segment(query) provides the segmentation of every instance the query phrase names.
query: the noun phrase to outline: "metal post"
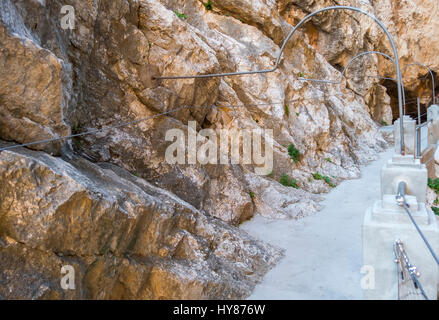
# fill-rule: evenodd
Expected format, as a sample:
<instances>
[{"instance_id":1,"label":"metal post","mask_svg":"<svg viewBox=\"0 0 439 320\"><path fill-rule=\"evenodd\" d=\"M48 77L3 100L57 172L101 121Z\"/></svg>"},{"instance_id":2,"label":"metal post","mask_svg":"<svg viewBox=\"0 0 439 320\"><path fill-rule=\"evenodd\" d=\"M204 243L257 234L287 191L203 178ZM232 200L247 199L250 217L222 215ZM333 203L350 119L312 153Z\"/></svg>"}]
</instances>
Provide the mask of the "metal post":
<instances>
[{"instance_id":1,"label":"metal post","mask_svg":"<svg viewBox=\"0 0 439 320\"><path fill-rule=\"evenodd\" d=\"M404 181L400 181L398 184L397 194L395 198L399 206L403 206L403 204L405 201L406 190L407 186L405 182Z\"/></svg>"},{"instance_id":2,"label":"metal post","mask_svg":"<svg viewBox=\"0 0 439 320\"><path fill-rule=\"evenodd\" d=\"M418 96L417 101L418 125L417 124L415 133L416 137L416 158L420 158L421 154L421 122L420 103L420 99Z\"/></svg>"},{"instance_id":3,"label":"metal post","mask_svg":"<svg viewBox=\"0 0 439 320\"><path fill-rule=\"evenodd\" d=\"M416 126L416 158L420 158L421 156L421 126Z\"/></svg>"},{"instance_id":4,"label":"metal post","mask_svg":"<svg viewBox=\"0 0 439 320\"><path fill-rule=\"evenodd\" d=\"M398 93L398 99L400 122L400 139L401 155L404 155L404 137L403 114L403 109L402 98L403 94L402 85L402 79L398 51L392 36L383 23L374 15L359 8L348 6L332 6L320 9L306 16L293 28L287 36L282 45L274 66L272 69L240 72L224 73L201 75L179 76L171 76L155 77L155 79L176 79L199 78L217 77L232 76L250 74L257 74L273 72L279 67L282 55L287 43L292 36L298 29L301 26L307 21L319 13L331 10L348 10L358 12L368 16L374 20L381 28L384 31L390 42L394 56L397 79Z\"/></svg>"}]
</instances>

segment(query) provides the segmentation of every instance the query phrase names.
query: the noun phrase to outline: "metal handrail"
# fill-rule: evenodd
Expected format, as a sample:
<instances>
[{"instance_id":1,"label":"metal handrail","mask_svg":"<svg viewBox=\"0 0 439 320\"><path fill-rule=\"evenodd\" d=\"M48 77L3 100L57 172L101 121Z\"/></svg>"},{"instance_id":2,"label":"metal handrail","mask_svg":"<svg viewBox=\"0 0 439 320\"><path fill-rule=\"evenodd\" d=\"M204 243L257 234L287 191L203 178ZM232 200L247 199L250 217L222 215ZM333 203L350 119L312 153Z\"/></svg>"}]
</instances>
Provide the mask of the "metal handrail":
<instances>
[{"instance_id":1,"label":"metal handrail","mask_svg":"<svg viewBox=\"0 0 439 320\"><path fill-rule=\"evenodd\" d=\"M422 148L422 128L429 124L429 123L433 121L433 118L422 123L417 124L415 129L416 133L416 158L421 158ZM418 117L419 118L426 114L426 112Z\"/></svg>"},{"instance_id":2,"label":"metal handrail","mask_svg":"<svg viewBox=\"0 0 439 320\"><path fill-rule=\"evenodd\" d=\"M0 152L17 148L33 146L39 144L43 144L71 139L104 132L113 129L135 125L143 122L157 118L161 116L169 115L183 110L199 108L204 109L208 108L212 109L221 108L227 108L232 109L244 107L253 107L275 105L283 105L286 103L295 103L301 101L305 101L326 100L330 97L338 97L342 99L343 95L330 95L322 94L324 95L307 98L302 97L294 99L285 100L260 103L242 104L233 104L217 106L217 105L192 106L188 105L181 106L174 109L155 114L151 116L145 117L135 120L124 122L120 122L116 124L92 129L82 132L59 137L55 138L38 140L30 142L12 145L5 147L0 147Z\"/></svg>"},{"instance_id":3,"label":"metal handrail","mask_svg":"<svg viewBox=\"0 0 439 320\"><path fill-rule=\"evenodd\" d=\"M417 62L413 62L415 63L406 64L402 70L403 73L407 67L415 65L424 67L424 68L428 69L429 72L431 76L432 82L432 93L433 97L432 101L434 105L436 102L435 85L434 75L432 70L431 69L431 68L426 65L422 63Z\"/></svg>"},{"instance_id":4,"label":"metal handrail","mask_svg":"<svg viewBox=\"0 0 439 320\"><path fill-rule=\"evenodd\" d=\"M416 126L416 128L421 128L425 126L434 120L432 119L428 120L427 121ZM427 113L422 114L424 115Z\"/></svg>"},{"instance_id":5,"label":"metal handrail","mask_svg":"<svg viewBox=\"0 0 439 320\"><path fill-rule=\"evenodd\" d=\"M287 36L282 45L274 66L274 67L270 69L251 71L212 74L202 75L174 76L170 76L154 77L154 79L177 79L202 78L232 76L251 74L262 74L276 71L278 69L282 55L287 43L292 36L298 29L302 25L314 16L320 13L331 10L348 10L361 13L368 16L374 20L381 28L384 31L390 42L393 52L397 77L399 111L400 121L400 151L401 155L404 155L404 137L403 112L402 95L403 97L402 80L401 71L399 63L399 57L397 48L392 36L383 23L374 15L357 7L347 6L332 6L323 8L309 14L300 21L290 32Z\"/></svg>"},{"instance_id":6,"label":"metal handrail","mask_svg":"<svg viewBox=\"0 0 439 320\"><path fill-rule=\"evenodd\" d=\"M416 229L423 240L434 259L437 264L439 265L439 259L432 248L430 244L420 229L418 225L414 219L409 209L409 205L407 203L405 198L407 185L404 181L400 181L398 184L398 189L397 194L395 198L398 205L404 208L406 212L409 216Z\"/></svg>"},{"instance_id":7,"label":"metal handrail","mask_svg":"<svg viewBox=\"0 0 439 320\"><path fill-rule=\"evenodd\" d=\"M316 79L300 77L299 76L298 80L324 83L337 84L341 84L343 80L342 79L344 77L346 78L345 74L348 69L353 62L361 57L365 55L372 54L376 54L381 55L387 58L393 62L395 65L395 63L394 59L390 56L384 53L377 51L367 51L359 54L352 58L346 65L342 71L341 74L341 80L339 81L334 80ZM406 104L405 97L405 90L403 82L401 78L403 106L404 105ZM388 78L378 75L374 76L368 75L365 76L371 77L375 77L380 79L395 80L394 78Z\"/></svg>"},{"instance_id":8,"label":"metal handrail","mask_svg":"<svg viewBox=\"0 0 439 320\"><path fill-rule=\"evenodd\" d=\"M393 249L395 257L395 263L397 263L401 270L398 273L398 297L399 299L403 298L401 294L402 285L400 285L400 281L403 281L407 283L407 273L409 277L410 277L415 288L416 289L420 290L421 293L425 300L429 300L429 299L418 278L420 277L420 273L415 265L412 264L405 250L404 243L399 239L395 241Z\"/></svg>"}]
</instances>

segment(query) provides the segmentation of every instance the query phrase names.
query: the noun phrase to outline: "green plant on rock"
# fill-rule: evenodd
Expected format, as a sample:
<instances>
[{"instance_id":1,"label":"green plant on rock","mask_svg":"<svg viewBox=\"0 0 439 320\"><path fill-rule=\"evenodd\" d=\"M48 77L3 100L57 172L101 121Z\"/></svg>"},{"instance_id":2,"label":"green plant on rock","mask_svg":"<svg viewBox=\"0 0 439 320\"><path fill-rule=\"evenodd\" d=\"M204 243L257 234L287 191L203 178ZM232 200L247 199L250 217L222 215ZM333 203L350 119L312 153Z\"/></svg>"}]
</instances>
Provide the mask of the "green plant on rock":
<instances>
[{"instance_id":1,"label":"green plant on rock","mask_svg":"<svg viewBox=\"0 0 439 320\"><path fill-rule=\"evenodd\" d=\"M428 186L435 191L436 194L439 194L439 178L434 179L428 178Z\"/></svg>"},{"instance_id":2,"label":"green plant on rock","mask_svg":"<svg viewBox=\"0 0 439 320\"><path fill-rule=\"evenodd\" d=\"M179 18L182 20L184 20L188 18L186 14L178 12L176 9L174 12L177 16Z\"/></svg>"},{"instance_id":3,"label":"green plant on rock","mask_svg":"<svg viewBox=\"0 0 439 320\"><path fill-rule=\"evenodd\" d=\"M385 120L381 120L381 125L386 126L388 126L388 124Z\"/></svg>"},{"instance_id":4,"label":"green plant on rock","mask_svg":"<svg viewBox=\"0 0 439 320\"><path fill-rule=\"evenodd\" d=\"M439 193L439 178L434 179L428 178L428 187L435 191L436 195L438 195ZM432 206L431 208L433 212L437 215L439 215L439 209L438 207L434 207ZM434 205L438 205L439 204L439 200L437 196L433 203Z\"/></svg>"},{"instance_id":5,"label":"green plant on rock","mask_svg":"<svg viewBox=\"0 0 439 320\"><path fill-rule=\"evenodd\" d=\"M326 161L332 163L332 159L329 157L325 158Z\"/></svg>"},{"instance_id":6,"label":"green plant on rock","mask_svg":"<svg viewBox=\"0 0 439 320\"><path fill-rule=\"evenodd\" d=\"M290 115L289 107L286 103L284 107L286 116L289 117Z\"/></svg>"},{"instance_id":7,"label":"green plant on rock","mask_svg":"<svg viewBox=\"0 0 439 320\"><path fill-rule=\"evenodd\" d=\"M203 3L204 7L208 10L212 10L213 6L212 8L212 4L211 0L207 0L209 1L207 3Z\"/></svg>"},{"instance_id":8,"label":"green plant on rock","mask_svg":"<svg viewBox=\"0 0 439 320\"><path fill-rule=\"evenodd\" d=\"M288 147L287 150L288 150L288 154L292 160L296 163L298 163L300 159L301 154L299 150L295 147L295 145L291 143Z\"/></svg>"},{"instance_id":9,"label":"green plant on rock","mask_svg":"<svg viewBox=\"0 0 439 320\"><path fill-rule=\"evenodd\" d=\"M331 181L331 180L328 176L324 176L320 174L317 172L313 174L314 179L317 180L322 180L326 182L329 186L333 188L337 186Z\"/></svg>"},{"instance_id":10,"label":"green plant on rock","mask_svg":"<svg viewBox=\"0 0 439 320\"><path fill-rule=\"evenodd\" d=\"M300 188L299 187L297 184L297 180L295 179L290 178L287 174L282 174L281 178L280 179L280 183L284 186L288 187L292 187L296 189Z\"/></svg>"},{"instance_id":11,"label":"green plant on rock","mask_svg":"<svg viewBox=\"0 0 439 320\"><path fill-rule=\"evenodd\" d=\"M255 195L254 192L250 191L249 194L251 199L253 199Z\"/></svg>"}]
</instances>

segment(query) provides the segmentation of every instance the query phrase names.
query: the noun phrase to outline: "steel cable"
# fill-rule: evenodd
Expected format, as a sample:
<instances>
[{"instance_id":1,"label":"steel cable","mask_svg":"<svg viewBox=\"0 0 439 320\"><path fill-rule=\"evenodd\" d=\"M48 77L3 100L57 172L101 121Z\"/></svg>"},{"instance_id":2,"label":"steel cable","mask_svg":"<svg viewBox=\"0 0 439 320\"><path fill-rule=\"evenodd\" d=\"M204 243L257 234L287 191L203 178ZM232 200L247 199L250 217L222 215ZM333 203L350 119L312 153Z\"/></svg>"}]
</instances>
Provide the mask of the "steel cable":
<instances>
[{"instance_id":1,"label":"steel cable","mask_svg":"<svg viewBox=\"0 0 439 320\"><path fill-rule=\"evenodd\" d=\"M311 98L300 98L289 100L274 102L261 103L249 104L231 105L219 106L214 105L208 106L182 106L172 110L153 115L149 117L139 119L127 122L123 122L112 126L108 126L100 129L94 129L79 133L55 138L49 139L40 140L27 143L11 145L6 147L0 148L0 152L2 151L9 150L21 147L26 147L39 144L43 144L65 140L69 140L75 138L83 136L88 135L99 133L113 129L137 124L144 121L150 120L155 118L173 113L184 109L199 108L233 108L259 106L264 106L284 104L284 105L288 103L305 101L322 100L332 97L347 98L343 95L323 95L323 96Z\"/></svg>"}]
</instances>

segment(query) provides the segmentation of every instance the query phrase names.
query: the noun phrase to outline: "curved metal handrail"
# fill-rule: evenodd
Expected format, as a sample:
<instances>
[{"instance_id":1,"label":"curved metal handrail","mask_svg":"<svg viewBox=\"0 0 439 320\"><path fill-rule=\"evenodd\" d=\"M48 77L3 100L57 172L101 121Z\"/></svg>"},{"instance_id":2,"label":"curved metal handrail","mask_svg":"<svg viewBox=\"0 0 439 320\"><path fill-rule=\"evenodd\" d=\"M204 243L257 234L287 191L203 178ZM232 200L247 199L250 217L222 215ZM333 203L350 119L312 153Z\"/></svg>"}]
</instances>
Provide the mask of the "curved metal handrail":
<instances>
[{"instance_id":1,"label":"curved metal handrail","mask_svg":"<svg viewBox=\"0 0 439 320\"><path fill-rule=\"evenodd\" d=\"M313 79L301 77L298 78L298 80L305 81L317 82L321 83L340 84L341 84L343 80L342 79L344 76L347 80L345 74L348 69L353 63L353 62L363 56L370 54L376 54L381 55L387 58L393 62L395 65L395 60L390 56L384 53L377 51L367 51L359 54L354 57L348 62L344 68L341 73L341 77L342 77L340 81L331 80L317 79ZM402 78L401 80L402 90L402 95L403 105L407 104L406 103L405 98L405 90ZM372 77L376 77L381 79L396 80L392 78L383 77L379 75L374 76L368 75L366 76Z\"/></svg>"},{"instance_id":2,"label":"curved metal handrail","mask_svg":"<svg viewBox=\"0 0 439 320\"><path fill-rule=\"evenodd\" d=\"M432 101L434 105L436 103L435 84L434 75L432 70L427 65L417 62L416 62L405 65L402 71L403 73L405 69L410 66L416 65L424 67L428 70L431 76L432 82L432 93L433 97ZM385 77L378 75L367 75L371 77L376 77L381 79L388 80L396 81L396 79L395 78ZM405 99L405 90L403 82L402 81L403 91L403 104L405 105L406 100ZM373 51L368 52L381 54L385 56L394 62L392 58L385 54Z\"/></svg>"},{"instance_id":3,"label":"curved metal handrail","mask_svg":"<svg viewBox=\"0 0 439 320\"><path fill-rule=\"evenodd\" d=\"M393 52L398 83L398 99L400 122L400 151L401 155L404 155L404 137L403 114L403 109L402 98L403 94L401 76L401 72L399 62L399 57L396 45L390 33L383 23L374 15L357 7L347 6L332 6L323 8L309 14L300 21L289 33L281 46L280 51L273 68L264 70L225 73L221 73L202 75L178 76L171 76L153 77L156 79L177 79L200 78L217 77L232 76L250 74L260 74L274 72L279 66L282 55L287 43L292 36L298 29L302 25L314 16L320 13L331 10L348 10L361 13L368 16L374 20L381 28L384 31L390 42Z\"/></svg>"},{"instance_id":4,"label":"curved metal handrail","mask_svg":"<svg viewBox=\"0 0 439 320\"><path fill-rule=\"evenodd\" d=\"M428 69L429 72L431 76L432 82L432 93L433 97L432 101L434 105L436 102L435 85L434 75L433 72L430 67L422 63L416 62L412 62L414 63L406 64L402 70L403 73L405 71L407 67L415 65L424 67L424 68Z\"/></svg>"}]
</instances>

